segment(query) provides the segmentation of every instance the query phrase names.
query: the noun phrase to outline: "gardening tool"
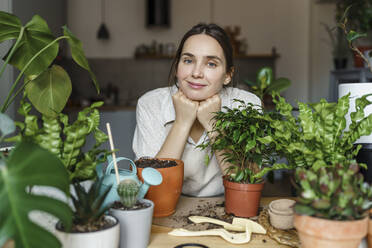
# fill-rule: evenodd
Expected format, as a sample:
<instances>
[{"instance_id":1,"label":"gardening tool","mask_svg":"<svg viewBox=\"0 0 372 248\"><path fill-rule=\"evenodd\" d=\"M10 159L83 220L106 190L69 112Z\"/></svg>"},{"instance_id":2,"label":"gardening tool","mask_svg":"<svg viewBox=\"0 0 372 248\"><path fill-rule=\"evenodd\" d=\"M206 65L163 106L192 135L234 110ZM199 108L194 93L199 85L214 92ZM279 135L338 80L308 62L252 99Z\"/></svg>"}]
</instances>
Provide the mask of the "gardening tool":
<instances>
[{"instance_id":1,"label":"gardening tool","mask_svg":"<svg viewBox=\"0 0 372 248\"><path fill-rule=\"evenodd\" d=\"M149 189L150 185L159 185L162 181L162 177L160 173L156 169L152 168L144 168L142 172L143 183L138 179L137 174L137 169L135 163L130 159L123 157L118 157L116 160L117 162L125 160L130 162L131 169L122 169L118 168L119 180L121 181L125 179L131 179L135 181L140 184L140 191L136 199L143 199ZM103 164L98 165L96 168L97 174L99 178L104 177L102 189L102 193L107 187L113 186L112 187L105 200L104 207L111 203L120 199L117 193L117 182L115 177L114 162L112 156L108 156L108 165L104 173L103 170Z\"/></svg>"},{"instance_id":2,"label":"gardening tool","mask_svg":"<svg viewBox=\"0 0 372 248\"><path fill-rule=\"evenodd\" d=\"M248 226L249 230L253 233L266 234L266 230L259 224L249 219L244 218L240 218L234 217L232 223L233 224L216 219L208 217L200 216L191 216L189 217L188 217L192 222L197 223L211 223L223 226L225 230L236 231L246 231L246 227Z\"/></svg>"},{"instance_id":3,"label":"gardening tool","mask_svg":"<svg viewBox=\"0 0 372 248\"><path fill-rule=\"evenodd\" d=\"M231 233L226 230L222 228L218 229L213 229L201 231L191 231L181 228L172 230L172 231L168 233L169 235L176 236L219 236L226 240L227 241L233 244L242 244L247 243L250 241L251 237L251 232L249 228L249 227L248 223L245 228L245 232L241 233Z\"/></svg>"}]
</instances>

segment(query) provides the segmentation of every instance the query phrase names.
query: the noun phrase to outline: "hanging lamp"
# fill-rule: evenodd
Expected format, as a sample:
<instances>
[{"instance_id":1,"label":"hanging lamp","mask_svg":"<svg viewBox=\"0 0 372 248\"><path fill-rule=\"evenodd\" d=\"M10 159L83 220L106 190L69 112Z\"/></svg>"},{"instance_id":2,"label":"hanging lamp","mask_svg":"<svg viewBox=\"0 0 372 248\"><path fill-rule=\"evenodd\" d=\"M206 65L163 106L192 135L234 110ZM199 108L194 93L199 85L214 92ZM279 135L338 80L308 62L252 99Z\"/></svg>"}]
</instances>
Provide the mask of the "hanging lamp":
<instances>
[{"instance_id":1,"label":"hanging lamp","mask_svg":"<svg viewBox=\"0 0 372 248\"><path fill-rule=\"evenodd\" d=\"M98 30L97 34L97 38L103 40L108 40L110 37L110 35L105 23L105 0L101 0L101 24Z\"/></svg>"}]
</instances>

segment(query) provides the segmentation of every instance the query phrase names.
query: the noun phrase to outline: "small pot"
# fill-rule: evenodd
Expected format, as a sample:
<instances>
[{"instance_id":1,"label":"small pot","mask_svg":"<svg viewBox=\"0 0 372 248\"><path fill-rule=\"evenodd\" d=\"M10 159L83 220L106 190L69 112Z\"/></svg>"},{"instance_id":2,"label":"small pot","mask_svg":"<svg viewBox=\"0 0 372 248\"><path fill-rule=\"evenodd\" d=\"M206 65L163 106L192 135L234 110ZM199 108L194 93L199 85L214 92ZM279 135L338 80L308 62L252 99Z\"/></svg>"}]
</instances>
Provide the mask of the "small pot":
<instances>
[{"instance_id":1,"label":"small pot","mask_svg":"<svg viewBox=\"0 0 372 248\"><path fill-rule=\"evenodd\" d=\"M285 230L293 228L293 220L294 216L293 205L295 204L295 200L285 199L278 199L280 200L275 200L269 203L269 211L268 211L270 218L270 222L273 227L280 229Z\"/></svg>"},{"instance_id":2,"label":"small pot","mask_svg":"<svg viewBox=\"0 0 372 248\"><path fill-rule=\"evenodd\" d=\"M239 217L252 217L258 215L258 210L260 202L261 193L265 183L253 184L246 184L233 182L229 181L224 177L223 182L225 189L225 209L226 213L231 213Z\"/></svg>"},{"instance_id":3,"label":"small pot","mask_svg":"<svg viewBox=\"0 0 372 248\"><path fill-rule=\"evenodd\" d=\"M144 202L150 204L150 206L144 209L130 210L123 210L111 208L110 213L118 219L120 223L120 248L146 248L149 244L151 229L154 206L153 201L142 199L138 201ZM84 245L80 247L85 247Z\"/></svg>"},{"instance_id":4,"label":"small pot","mask_svg":"<svg viewBox=\"0 0 372 248\"><path fill-rule=\"evenodd\" d=\"M62 247L75 248L87 247L94 248L117 248L119 244L120 225L118 219L110 215L106 215L105 218L110 220L114 222L112 226L105 229L91 232L79 233L78 232L74 233L70 233L63 231L59 228L61 222L57 222L55 234L62 244Z\"/></svg>"},{"instance_id":5,"label":"small pot","mask_svg":"<svg viewBox=\"0 0 372 248\"><path fill-rule=\"evenodd\" d=\"M165 168L155 168L160 172L162 176L163 180L161 184L156 186L151 186L145 196L146 199L153 201L155 205L154 210L154 217L165 217L171 215L176 211L176 207L180 196L181 195L184 175L184 164L182 160L173 159L169 158L156 158L162 160L169 160L174 161L178 164L176 166ZM137 167L139 173L138 174L139 178L143 181L142 175L142 171L144 168Z\"/></svg>"},{"instance_id":6,"label":"small pot","mask_svg":"<svg viewBox=\"0 0 372 248\"><path fill-rule=\"evenodd\" d=\"M361 241L367 234L368 224L368 217L360 220L348 221L342 221L330 220L308 216L295 214L294 219L294 225L298 232L302 248L325 248L323 247L332 248L358 248Z\"/></svg>"}]
</instances>

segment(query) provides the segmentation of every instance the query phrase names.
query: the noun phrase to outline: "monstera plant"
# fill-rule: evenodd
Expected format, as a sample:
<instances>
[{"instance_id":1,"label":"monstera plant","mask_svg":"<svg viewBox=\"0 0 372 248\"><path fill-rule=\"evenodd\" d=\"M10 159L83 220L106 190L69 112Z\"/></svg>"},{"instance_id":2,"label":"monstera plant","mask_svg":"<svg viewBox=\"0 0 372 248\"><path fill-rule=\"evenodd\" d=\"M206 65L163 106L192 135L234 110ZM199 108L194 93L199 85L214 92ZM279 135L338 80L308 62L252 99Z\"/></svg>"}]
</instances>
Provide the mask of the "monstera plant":
<instances>
[{"instance_id":1,"label":"monstera plant","mask_svg":"<svg viewBox=\"0 0 372 248\"><path fill-rule=\"evenodd\" d=\"M55 216L61 220L67 227L71 227L72 212L68 205L61 201L45 196L31 194L29 189L33 186L48 186L56 188L69 195L69 182L68 174L61 161L52 154L33 143L24 140L16 145L6 157L1 151L0 154L0 247L12 239L16 247L38 247L43 248L56 247L60 247L60 243L52 234L30 220L29 215L31 211L36 210L46 212ZM5 136L14 132L15 128L13 121L4 114L0 114L0 146Z\"/></svg>"},{"instance_id":2,"label":"monstera plant","mask_svg":"<svg viewBox=\"0 0 372 248\"><path fill-rule=\"evenodd\" d=\"M66 71L62 67L52 64L57 56L59 49L59 42L62 40L67 40L73 60L81 67L88 71L98 93L99 87L95 76L91 70L83 51L81 43L70 31L65 25L63 28L63 35L55 38L51 32L46 22L40 16L36 15L23 27L18 17L9 13L0 11L0 42L11 40L15 40L13 45L4 57L5 61L0 70L0 77L9 63L21 71L13 84L5 100L0 106L0 111L4 113L17 95L25 90L27 96L36 109L43 114L49 116L57 116L60 111L64 108L71 93L71 81ZM20 86L21 77L24 76L24 82Z\"/></svg>"}]
</instances>

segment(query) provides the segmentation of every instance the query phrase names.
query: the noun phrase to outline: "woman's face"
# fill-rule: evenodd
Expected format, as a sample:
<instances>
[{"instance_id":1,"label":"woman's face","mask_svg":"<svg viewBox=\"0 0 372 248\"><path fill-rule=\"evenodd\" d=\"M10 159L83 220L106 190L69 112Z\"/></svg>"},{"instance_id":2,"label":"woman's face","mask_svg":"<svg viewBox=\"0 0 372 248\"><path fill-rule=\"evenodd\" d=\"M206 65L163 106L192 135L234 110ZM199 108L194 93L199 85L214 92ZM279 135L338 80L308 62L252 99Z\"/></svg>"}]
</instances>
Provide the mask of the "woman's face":
<instances>
[{"instance_id":1,"label":"woman's face","mask_svg":"<svg viewBox=\"0 0 372 248\"><path fill-rule=\"evenodd\" d=\"M214 38L204 34L198 34L189 37L184 44L181 54L176 73L179 89L191 100L198 101L202 101L218 93L222 88L224 84L228 84L231 79L231 75L226 73L226 60L222 48Z\"/></svg>"}]
</instances>

